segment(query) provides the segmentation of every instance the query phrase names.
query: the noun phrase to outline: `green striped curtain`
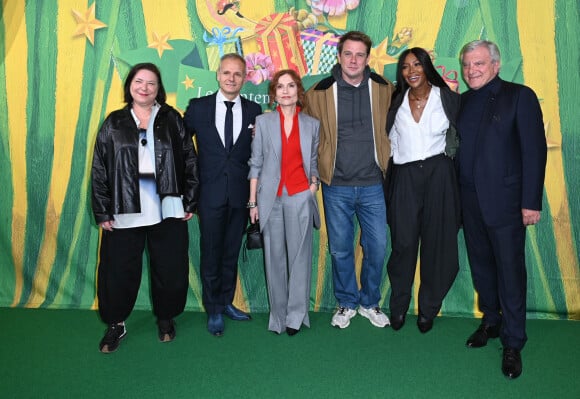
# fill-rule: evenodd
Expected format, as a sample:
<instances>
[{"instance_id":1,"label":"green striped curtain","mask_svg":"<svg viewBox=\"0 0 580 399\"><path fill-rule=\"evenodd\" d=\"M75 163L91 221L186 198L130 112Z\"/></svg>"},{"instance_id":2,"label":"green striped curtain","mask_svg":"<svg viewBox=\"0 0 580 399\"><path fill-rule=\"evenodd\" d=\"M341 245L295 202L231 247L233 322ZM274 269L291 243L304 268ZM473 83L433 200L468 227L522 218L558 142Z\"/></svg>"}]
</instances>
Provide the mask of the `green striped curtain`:
<instances>
[{"instance_id":1,"label":"green striped curtain","mask_svg":"<svg viewBox=\"0 0 580 399\"><path fill-rule=\"evenodd\" d=\"M160 65L170 104L182 110L188 99L201 93L202 83L213 90L217 87L211 67L216 55L216 33L239 28L231 39L245 55L264 51L255 26L270 15L293 11L300 22L308 14L317 14L317 24L299 29L314 28L322 34L338 35L347 30L364 30L373 39L370 66L386 77L394 80L397 57L404 48L418 46L431 50L436 65L448 83L462 92L466 88L459 75L458 53L464 43L482 37L496 42L502 52L502 78L531 86L538 94L543 110L549 149L542 220L537 226L528 228L526 256L528 267L528 310L530 317L580 319L579 237L580 233L579 169L580 121L574 106L580 83L577 62L580 57L580 3L574 0L406 0L230 1L235 6L221 13L219 1L206 0L138 1L106 0L5 0L0 3L0 176L0 307L96 308L96 269L98 262L99 233L92 216L90 204L90 169L94 139L101 122L109 112L122 106L122 81L133 63L150 61ZM239 261L239 287L234 301L243 308L258 312L268 310L262 259L259 251L251 251ZM335 306L325 227L315 234L311 306L314 311L329 311ZM442 314L479 316L463 240L460 232L460 272L442 308ZM202 310L199 276L199 232L196 219L189 222L191 241L188 310ZM146 258L142 284L136 308L150 309ZM258 86L247 83L243 92L265 95L265 83ZM382 305L388 304L389 284L384 272ZM307 87L326 75L305 74L304 81ZM362 250L357 245L355 266L360 273ZM291 42L295 51L303 51L300 37ZM304 63L318 62L319 55L307 54ZM338 6L338 12L324 12L323 5Z\"/></svg>"}]
</instances>

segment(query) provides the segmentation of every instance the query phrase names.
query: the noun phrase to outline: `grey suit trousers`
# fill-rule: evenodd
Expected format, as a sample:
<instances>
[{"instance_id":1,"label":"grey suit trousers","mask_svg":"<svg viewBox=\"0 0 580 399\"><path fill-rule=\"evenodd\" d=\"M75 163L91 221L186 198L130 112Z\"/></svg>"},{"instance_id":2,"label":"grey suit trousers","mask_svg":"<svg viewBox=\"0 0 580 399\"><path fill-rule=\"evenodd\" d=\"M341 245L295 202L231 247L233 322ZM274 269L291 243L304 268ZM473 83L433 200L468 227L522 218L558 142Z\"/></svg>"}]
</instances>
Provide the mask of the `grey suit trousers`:
<instances>
[{"instance_id":1,"label":"grey suit trousers","mask_svg":"<svg viewBox=\"0 0 580 399\"><path fill-rule=\"evenodd\" d=\"M269 330L280 333L288 327L299 330L302 324L309 326L308 312L310 303L310 296L312 261L312 236L313 226L314 198L309 189L302 192L289 196L284 189L284 194L276 199L267 223L263 228L265 264L267 284L270 307Z\"/></svg>"}]
</instances>

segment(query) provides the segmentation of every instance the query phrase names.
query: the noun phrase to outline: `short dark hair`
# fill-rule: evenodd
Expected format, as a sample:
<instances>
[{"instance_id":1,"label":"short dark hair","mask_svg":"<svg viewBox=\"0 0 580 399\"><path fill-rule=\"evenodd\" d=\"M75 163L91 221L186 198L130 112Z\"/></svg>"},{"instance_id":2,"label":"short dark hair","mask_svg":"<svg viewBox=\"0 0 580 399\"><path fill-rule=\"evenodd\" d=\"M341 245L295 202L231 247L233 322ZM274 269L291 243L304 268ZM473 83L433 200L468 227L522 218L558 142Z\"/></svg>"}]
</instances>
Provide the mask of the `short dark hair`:
<instances>
[{"instance_id":1,"label":"short dark hair","mask_svg":"<svg viewBox=\"0 0 580 399\"><path fill-rule=\"evenodd\" d=\"M369 36L362 32L358 31L349 31L340 37L338 45L338 54L341 55L344 43L348 40L361 42L365 44L367 56L369 56L372 45L372 41Z\"/></svg>"},{"instance_id":2,"label":"short dark hair","mask_svg":"<svg viewBox=\"0 0 580 399\"><path fill-rule=\"evenodd\" d=\"M430 54L425 49L418 47L413 47L402 52L398 60L396 75L396 89L394 95L401 93L405 93L409 86L403 77L402 70L403 65L408 54L413 53L421 65L428 82L435 86L442 88L448 87L447 85L432 63Z\"/></svg>"},{"instance_id":3,"label":"short dark hair","mask_svg":"<svg viewBox=\"0 0 580 399\"><path fill-rule=\"evenodd\" d=\"M275 103L276 87L278 84L280 78L285 75L289 75L294 82L297 86L298 105L302 107L305 103L305 90L300 76L295 70L289 69L283 69L285 70L280 70L274 74L269 84L269 105L271 106Z\"/></svg>"},{"instance_id":4,"label":"short dark hair","mask_svg":"<svg viewBox=\"0 0 580 399\"><path fill-rule=\"evenodd\" d=\"M125 103L129 104L133 102L133 99L131 95L130 90L131 83L137 73L141 70L146 70L150 71L156 75L158 80L158 92L156 98L157 103L161 104L165 104L166 100L166 92L163 85L160 71L156 65L152 63L139 63L132 67L127 76L124 83L124 99Z\"/></svg>"}]
</instances>

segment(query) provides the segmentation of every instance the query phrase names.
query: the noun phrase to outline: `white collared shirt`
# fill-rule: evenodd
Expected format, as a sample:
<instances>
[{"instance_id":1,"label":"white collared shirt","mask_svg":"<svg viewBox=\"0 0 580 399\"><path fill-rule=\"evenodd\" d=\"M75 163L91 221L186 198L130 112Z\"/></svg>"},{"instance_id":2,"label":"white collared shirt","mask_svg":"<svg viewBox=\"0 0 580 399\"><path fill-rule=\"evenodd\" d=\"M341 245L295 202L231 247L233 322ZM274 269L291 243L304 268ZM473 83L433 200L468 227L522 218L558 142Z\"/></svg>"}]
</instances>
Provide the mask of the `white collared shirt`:
<instances>
[{"instance_id":1,"label":"white collared shirt","mask_svg":"<svg viewBox=\"0 0 580 399\"><path fill-rule=\"evenodd\" d=\"M141 213L119 214L115 214L114 217L113 227L117 229L141 227L159 223L163 219L170 217L175 218L183 218L185 214L181 198L177 196L165 196L162 201L157 193L156 182L154 178L144 179L139 178L139 192ZM152 106L152 110L146 134L140 133L139 142L138 160L139 164L139 174L146 174L155 175L155 162L153 126L158 112L161 106L156 103ZM131 113L137 126L140 126L140 122L133 110L131 108Z\"/></svg>"},{"instance_id":2,"label":"white collared shirt","mask_svg":"<svg viewBox=\"0 0 580 399\"><path fill-rule=\"evenodd\" d=\"M133 228L157 224L162 220L161 215L161 202L159 197L156 192L156 184L155 179L139 179L139 193L141 213L115 214L113 225L115 229ZM138 145L138 155L139 173L155 175L154 144L153 127L155 118L160 107L156 102L152 107L148 126L145 134L140 133ZM140 126L140 121L132 108L131 113L137 126ZM140 142L143 139L147 140L145 146Z\"/></svg>"},{"instance_id":3,"label":"white collared shirt","mask_svg":"<svg viewBox=\"0 0 580 399\"><path fill-rule=\"evenodd\" d=\"M443 108L440 93L440 88L433 86L419 122L416 122L413 118L408 98L409 90L405 93L403 101L397 112L394 124L389 134L394 164L404 164L410 162L427 159L427 158L444 153L446 144L446 132L449 127L449 122Z\"/></svg>"},{"instance_id":4,"label":"white collared shirt","mask_svg":"<svg viewBox=\"0 0 580 399\"><path fill-rule=\"evenodd\" d=\"M220 138L225 147L224 126L227 107L223 101L229 101L219 89L216 96L216 102L215 125L220 137ZM235 103L233 107L233 144L235 144L240 134L242 126L242 109L240 96L239 95L232 101Z\"/></svg>"}]
</instances>

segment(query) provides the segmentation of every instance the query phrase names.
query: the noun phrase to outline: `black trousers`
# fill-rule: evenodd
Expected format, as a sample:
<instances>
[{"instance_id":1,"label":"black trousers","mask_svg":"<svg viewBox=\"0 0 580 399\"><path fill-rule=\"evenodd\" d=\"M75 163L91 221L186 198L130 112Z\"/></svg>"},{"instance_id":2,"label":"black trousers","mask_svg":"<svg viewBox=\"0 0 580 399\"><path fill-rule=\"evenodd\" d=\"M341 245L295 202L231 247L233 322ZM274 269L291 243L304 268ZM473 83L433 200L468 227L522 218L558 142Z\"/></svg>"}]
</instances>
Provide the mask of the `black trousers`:
<instances>
[{"instance_id":1,"label":"black trousers","mask_svg":"<svg viewBox=\"0 0 580 399\"><path fill-rule=\"evenodd\" d=\"M390 310L392 315L406 314L409 307L419 248L420 248L420 287L418 293L419 314L430 319L435 318L440 309L444 298L454 281L459 269L458 262L457 236L460 220L460 208L458 186L453 161L444 155L439 155L423 160L400 165L394 165L389 196L388 218L391 234L392 251L388 262L387 269L391 285Z\"/></svg>"},{"instance_id":2,"label":"black trousers","mask_svg":"<svg viewBox=\"0 0 580 399\"><path fill-rule=\"evenodd\" d=\"M182 313L185 306L188 287L188 236L187 223L179 219L169 218L155 225L125 229L116 229L111 232L103 230L97 279L97 292L101 319L108 324L116 323L126 320L134 307L141 281L143 252L146 244L150 260L151 294L154 315L160 320L168 320Z\"/></svg>"},{"instance_id":3,"label":"black trousers","mask_svg":"<svg viewBox=\"0 0 580 399\"><path fill-rule=\"evenodd\" d=\"M238 263L239 254L243 235L248 222L248 209L233 207L226 205L219 207L212 207L207 204L200 204L198 210L200 225L200 272L202 283L202 299L206 312L212 314L223 313L225 306L232 303L234 296L237 281Z\"/></svg>"},{"instance_id":4,"label":"black trousers","mask_svg":"<svg viewBox=\"0 0 580 399\"><path fill-rule=\"evenodd\" d=\"M494 227L487 226L482 217L479 203L475 191L462 188L461 195L463 214L463 228L474 287L478 294L478 304L483 316L483 323L493 325L501 325L500 336L503 346L520 350L524 347L527 337L525 331L526 313L527 277L525 262L525 228L520 215L514 215L513 219L519 221L502 226Z\"/></svg>"}]
</instances>

